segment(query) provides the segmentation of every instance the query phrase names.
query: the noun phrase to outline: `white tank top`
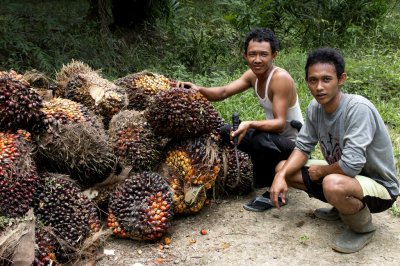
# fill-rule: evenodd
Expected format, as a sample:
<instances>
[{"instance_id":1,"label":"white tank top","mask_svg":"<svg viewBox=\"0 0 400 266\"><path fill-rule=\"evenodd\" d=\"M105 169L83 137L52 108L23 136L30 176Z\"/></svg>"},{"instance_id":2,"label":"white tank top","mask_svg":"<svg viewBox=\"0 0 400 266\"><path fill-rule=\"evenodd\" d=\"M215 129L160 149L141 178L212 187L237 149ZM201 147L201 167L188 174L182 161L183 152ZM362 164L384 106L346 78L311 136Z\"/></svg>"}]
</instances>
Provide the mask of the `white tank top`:
<instances>
[{"instance_id":1,"label":"white tank top","mask_svg":"<svg viewBox=\"0 0 400 266\"><path fill-rule=\"evenodd\" d=\"M286 123L284 130L281 135L286 137L294 141L295 141L298 131L290 125L290 121L296 120L304 124L304 122L299 103L298 96L297 94L296 98L296 102L293 106L289 107L287 112ZM269 84L274 72L279 67L274 67L270 73L267 79L265 90L265 94L264 98L261 98L258 93L257 90L258 79L256 79L255 84L255 92L258 98L260 103L264 110L266 116L266 120L274 119L272 108L272 103L268 96Z\"/></svg>"}]
</instances>

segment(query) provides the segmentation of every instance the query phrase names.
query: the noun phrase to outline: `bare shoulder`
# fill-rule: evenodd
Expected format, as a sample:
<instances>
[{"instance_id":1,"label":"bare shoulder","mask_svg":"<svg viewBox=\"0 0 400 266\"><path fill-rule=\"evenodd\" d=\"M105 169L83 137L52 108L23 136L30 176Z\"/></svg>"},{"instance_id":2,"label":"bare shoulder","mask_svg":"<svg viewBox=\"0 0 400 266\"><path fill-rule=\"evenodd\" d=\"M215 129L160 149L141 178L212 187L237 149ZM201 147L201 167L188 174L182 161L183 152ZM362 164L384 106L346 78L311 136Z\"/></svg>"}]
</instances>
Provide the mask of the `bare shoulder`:
<instances>
[{"instance_id":1,"label":"bare shoulder","mask_svg":"<svg viewBox=\"0 0 400 266\"><path fill-rule=\"evenodd\" d=\"M243 73L243 76L242 74L241 79L243 79L243 81L247 83L252 87L254 87L255 83L255 82L257 78L253 71L250 69Z\"/></svg>"},{"instance_id":2,"label":"bare shoulder","mask_svg":"<svg viewBox=\"0 0 400 266\"><path fill-rule=\"evenodd\" d=\"M287 81L294 81L292 77L289 72L282 68L278 67L274 74L272 78L275 79Z\"/></svg>"},{"instance_id":3,"label":"bare shoulder","mask_svg":"<svg viewBox=\"0 0 400 266\"><path fill-rule=\"evenodd\" d=\"M295 85L294 81L292 77L285 69L279 68L275 71L271 81L271 86L272 90L286 91L290 91L294 89L295 89Z\"/></svg>"}]
</instances>

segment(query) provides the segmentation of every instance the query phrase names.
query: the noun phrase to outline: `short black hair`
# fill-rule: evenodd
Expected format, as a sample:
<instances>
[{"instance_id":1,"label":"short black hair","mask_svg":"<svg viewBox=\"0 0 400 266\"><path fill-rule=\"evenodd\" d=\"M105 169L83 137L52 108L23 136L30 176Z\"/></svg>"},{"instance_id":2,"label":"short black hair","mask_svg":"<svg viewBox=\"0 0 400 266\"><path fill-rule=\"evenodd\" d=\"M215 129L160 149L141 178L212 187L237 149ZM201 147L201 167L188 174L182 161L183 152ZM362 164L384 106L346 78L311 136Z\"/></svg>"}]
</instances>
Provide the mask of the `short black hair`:
<instances>
[{"instance_id":1,"label":"short black hair","mask_svg":"<svg viewBox=\"0 0 400 266\"><path fill-rule=\"evenodd\" d=\"M246 54L247 52L248 46L250 41L252 40L257 42L261 42L265 41L270 43L272 53L274 53L279 50L279 42L272 30L268 28L256 28L249 32L246 38L244 44L244 49Z\"/></svg>"},{"instance_id":2,"label":"short black hair","mask_svg":"<svg viewBox=\"0 0 400 266\"><path fill-rule=\"evenodd\" d=\"M336 70L336 74L339 80L345 70L345 62L343 56L335 49L327 47L322 47L324 48L318 48L309 53L306 63L305 67L305 71L306 79L308 78L308 71L309 67L315 64L320 63L326 63L334 65Z\"/></svg>"}]
</instances>

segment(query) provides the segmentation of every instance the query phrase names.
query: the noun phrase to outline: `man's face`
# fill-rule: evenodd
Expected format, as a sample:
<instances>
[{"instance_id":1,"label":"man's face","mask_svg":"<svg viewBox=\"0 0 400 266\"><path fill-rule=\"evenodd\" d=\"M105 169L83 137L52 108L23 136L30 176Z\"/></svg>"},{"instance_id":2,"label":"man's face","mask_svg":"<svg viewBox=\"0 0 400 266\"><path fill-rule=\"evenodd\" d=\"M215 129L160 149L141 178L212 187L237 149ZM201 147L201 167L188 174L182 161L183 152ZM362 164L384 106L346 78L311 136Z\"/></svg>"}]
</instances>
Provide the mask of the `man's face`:
<instances>
[{"instance_id":1,"label":"man's face","mask_svg":"<svg viewBox=\"0 0 400 266\"><path fill-rule=\"evenodd\" d=\"M313 96L317 101L323 107L326 112L331 113L335 111L339 104L340 98L340 88L344 83L346 79L346 75L344 72L339 80L337 77L336 70L334 64L324 63L318 63L311 65L308 69L308 77L306 80L308 87L310 91Z\"/></svg>"},{"instance_id":2,"label":"man's face","mask_svg":"<svg viewBox=\"0 0 400 266\"><path fill-rule=\"evenodd\" d=\"M263 74L263 73L267 72L271 65L277 54L276 52L272 53L271 47L269 42L258 42L251 40L249 43L247 51L244 56L251 70L257 75Z\"/></svg>"}]
</instances>

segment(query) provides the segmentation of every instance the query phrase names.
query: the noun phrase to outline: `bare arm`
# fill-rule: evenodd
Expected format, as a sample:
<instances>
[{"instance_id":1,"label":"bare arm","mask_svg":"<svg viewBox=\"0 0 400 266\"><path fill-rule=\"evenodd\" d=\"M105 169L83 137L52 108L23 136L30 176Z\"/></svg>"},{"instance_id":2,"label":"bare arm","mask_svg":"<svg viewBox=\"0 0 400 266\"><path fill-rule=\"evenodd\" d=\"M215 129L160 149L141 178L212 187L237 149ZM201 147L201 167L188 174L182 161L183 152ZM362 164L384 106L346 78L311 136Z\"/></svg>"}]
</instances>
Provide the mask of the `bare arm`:
<instances>
[{"instance_id":1,"label":"bare arm","mask_svg":"<svg viewBox=\"0 0 400 266\"><path fill-rule=\"evenodd\" d=\"M197 90L203 94L209 101L220 101L225 99L231 96L244 91L253 86L253 83L255 79L255 76L251 70L248 70L239 78L228 84L223 86L213 87L206 87L198 86L190 82L180 82L176 85L179 87L189 87Z\"/></svg>"},{"instance_id":2,"label":"bare arm","mask_svg":"<svg viewBox=\"0 0 400 266\"><path fill-rule=\"evenodd\" d=\"M290 156L282 167L276 174L274 178L273 182L270 188L270 197L275 206L279 208L278 196L282 193L282 201L286 204L286 197L288 189L288 186L286 181L286 177L298 174L301 169L306 163L309 157L298 149L294 149Z\"/></svg>"}]
</instances>

